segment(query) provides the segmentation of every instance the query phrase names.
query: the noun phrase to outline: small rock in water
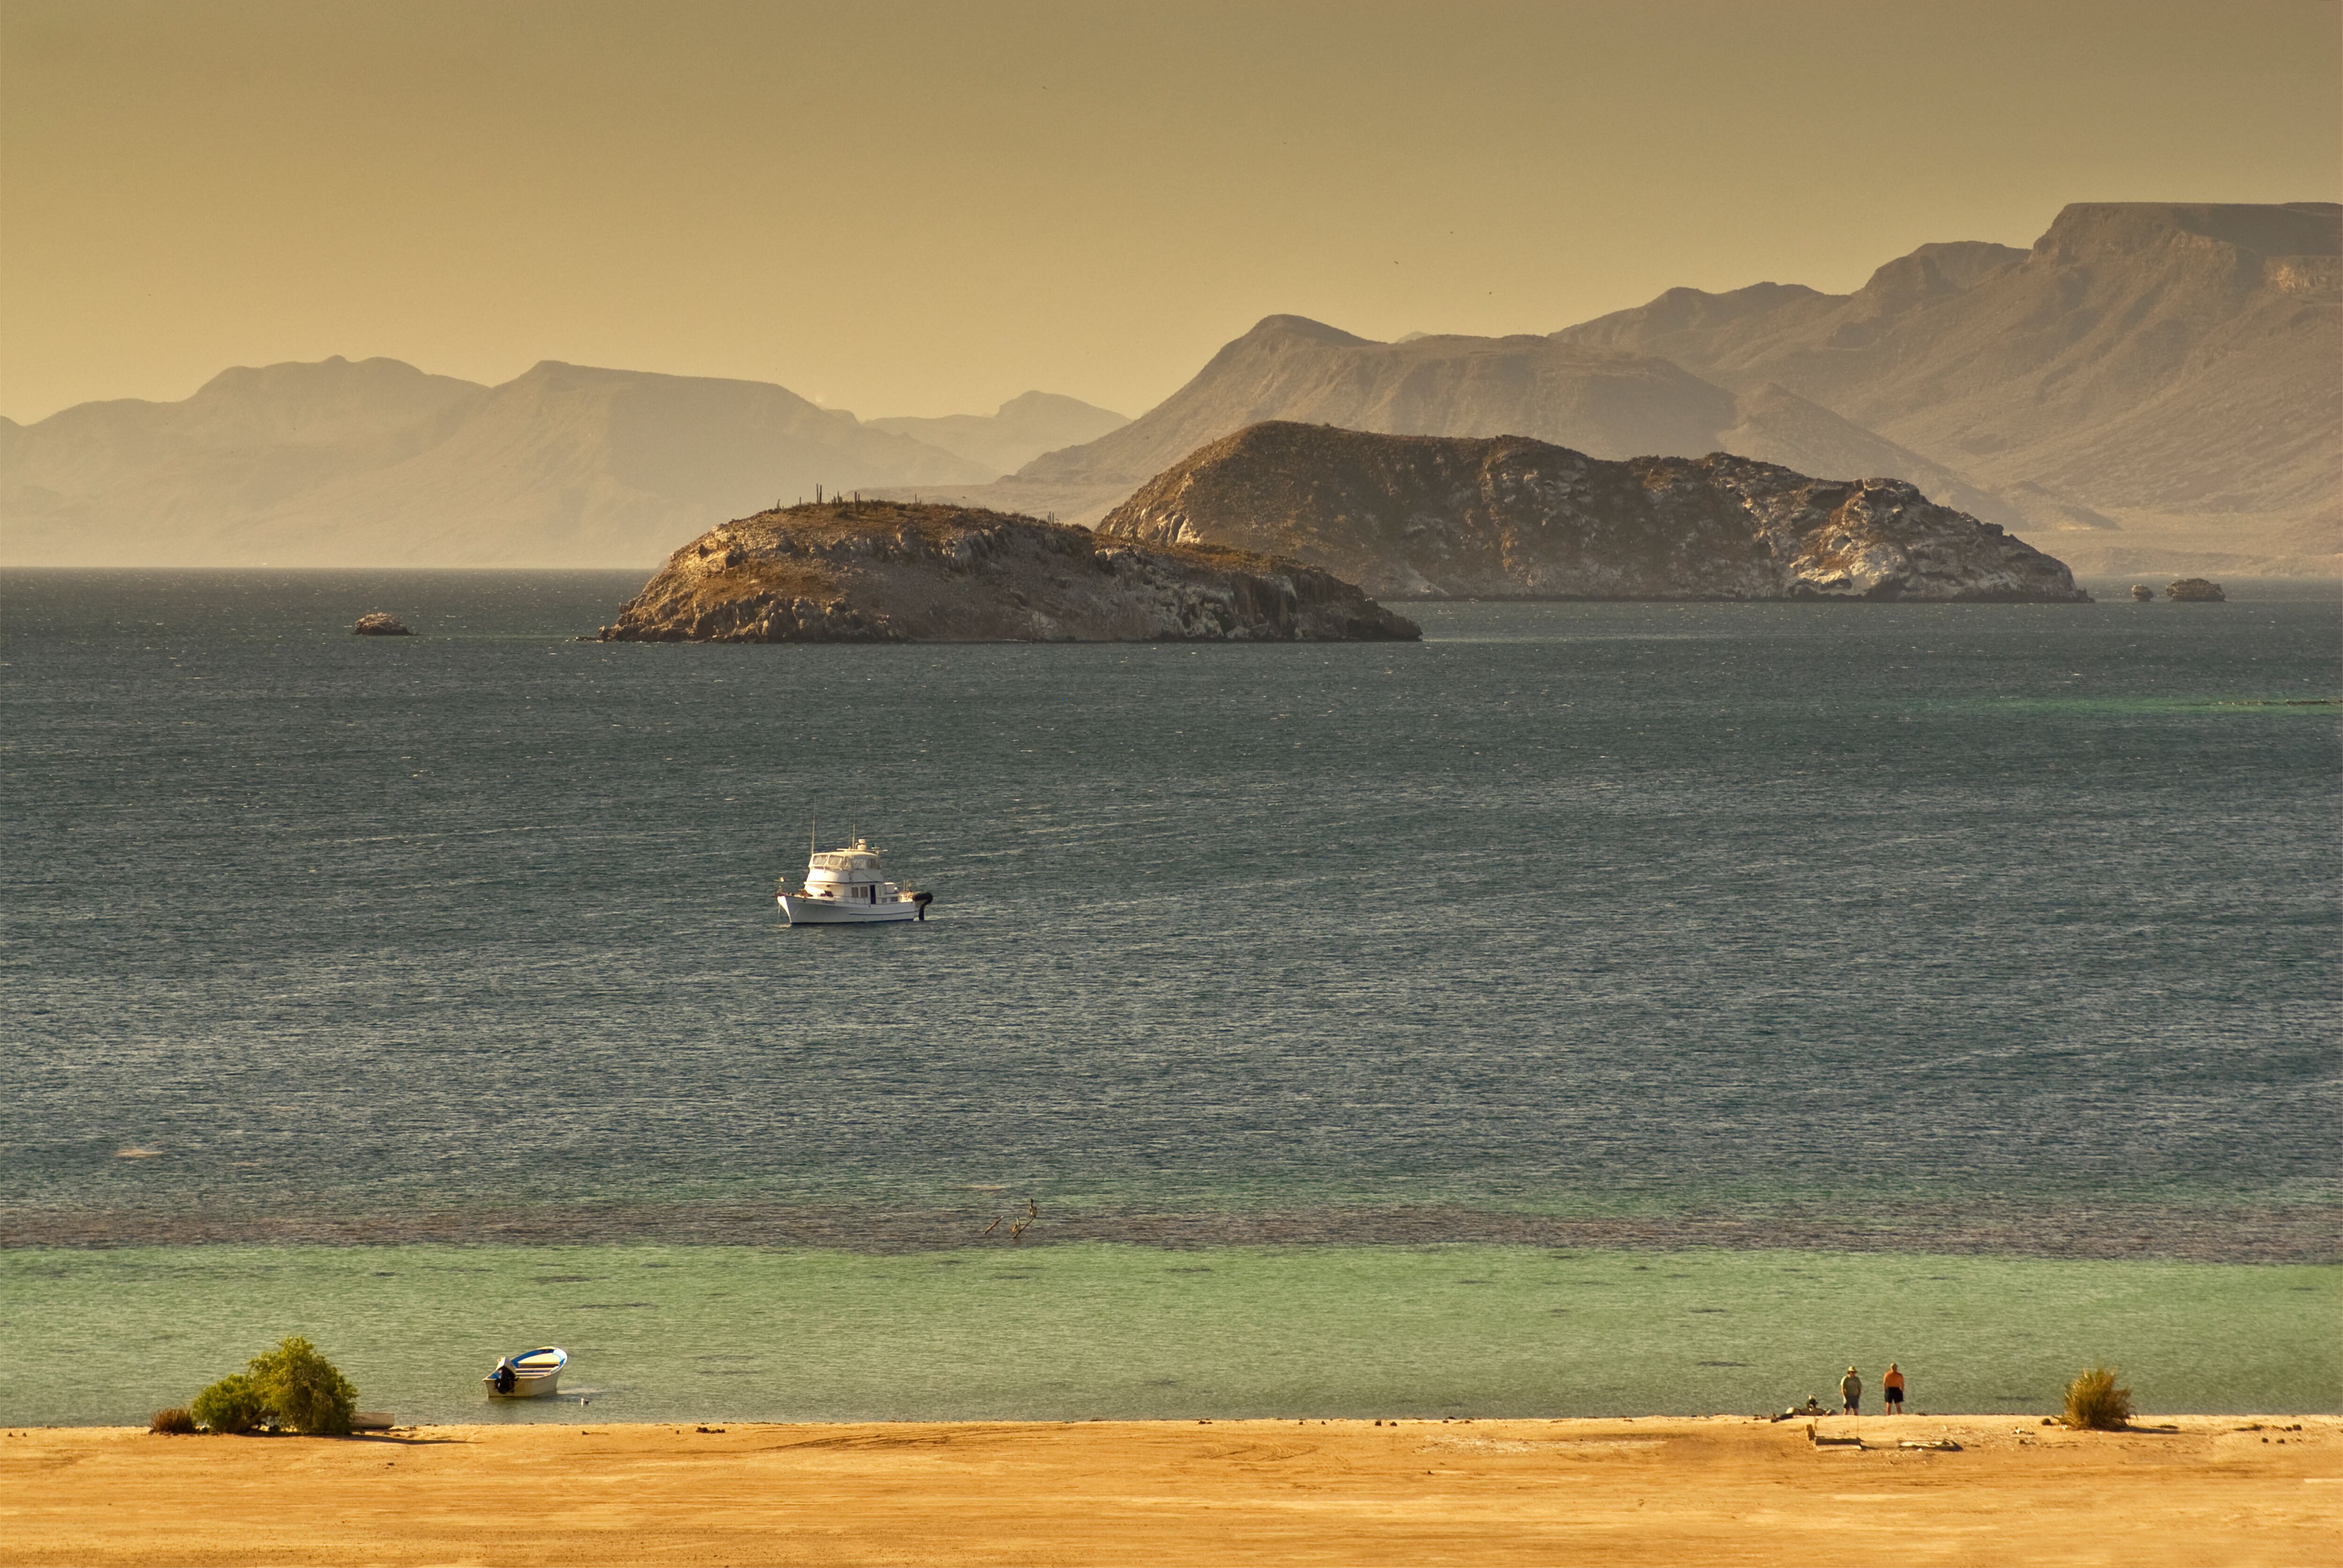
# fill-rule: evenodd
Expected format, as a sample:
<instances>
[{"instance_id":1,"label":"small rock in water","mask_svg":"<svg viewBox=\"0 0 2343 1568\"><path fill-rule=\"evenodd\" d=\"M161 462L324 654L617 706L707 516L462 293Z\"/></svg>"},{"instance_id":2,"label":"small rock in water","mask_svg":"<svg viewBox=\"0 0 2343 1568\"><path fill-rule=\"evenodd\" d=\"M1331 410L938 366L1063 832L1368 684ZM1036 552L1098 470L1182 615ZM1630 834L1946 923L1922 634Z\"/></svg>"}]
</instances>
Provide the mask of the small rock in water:
<instances>
[{"instance_id":1,"label":"small rock in water","mask_svg":"<svg viewBox=\"0 0 2343 1568\"><path fill-rule=\"evenodd\" d=\"M410 628L385 612L373 612L363 616L353 625L352 633L357 636L413 636Z\"/></svg>"},{"instance_id":2,"label":"small rock in water","mask_svg":"<svg viewBox=\"0 0 2343 1568\"><path fill-rule=\"evenodd\" d=\"M2142 602L2152 601L2156 596L2153 588L2147 584L2134 584L2130 589L2130 596L2133 600Z\"/></svg>"},{"instance_id":3,"label":"small rock in water","mask_svg":"<svg viewBox=\"0 0 2343 1568\"><path fill-rule=\"evenodd\" d=\"M2200 578L2176 579L2166 589L2167 598L2176 601L2189 602L2224 602L2227 597L2220 585Z\"/></svg>"}]
</instances>

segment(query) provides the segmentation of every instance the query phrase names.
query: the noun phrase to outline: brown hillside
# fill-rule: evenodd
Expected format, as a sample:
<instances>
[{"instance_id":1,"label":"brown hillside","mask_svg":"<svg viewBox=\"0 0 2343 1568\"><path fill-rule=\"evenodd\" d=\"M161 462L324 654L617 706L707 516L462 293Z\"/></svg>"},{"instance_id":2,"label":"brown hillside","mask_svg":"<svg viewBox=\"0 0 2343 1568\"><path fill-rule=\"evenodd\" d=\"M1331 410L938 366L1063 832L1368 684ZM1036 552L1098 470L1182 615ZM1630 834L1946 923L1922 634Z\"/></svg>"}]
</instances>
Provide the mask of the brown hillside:
<instances>
[{"instance_id":1,"label":"brown hillside","mask_svg":"<svg viewBox=\"0 0 2343 1568\"><path fill-rule=\"evenodd\" d=\"M862 502L793 506L725 523L677 551L601 634L608 641L1269 641L1416 638L1419 628L1332 575L1296 561L1210 544L1151 547L1102 541L1087 529L949 506Z\"/></svg>"},{"instance_id":2,"label":"brown hillside","mask_svg":"<svg viewBox=\"0 0 2343 1568\"><path fill-rule=\"evenodd\" d=\"M1379 596L1633 598L1827 598L2082 601L2066 567L1988 524L1931 501L1900 480L1825 480L1729 455L1607 461L1523 437L1480 439L1395 437L1272 421L1222 439L1157 477L1099 525L1101 535L1154 544L1213 543L1293 557L1363 584Z\"/></svg>"},{"instance_id":3,"label":"brown hillside","mask_svg":"<svg viewBox=\"0 0 2343 1568\"><path fill-rule=\"evenodd\" d=\"M1675 289L1647 305L1564 330L1556 339L1584 347L1660 356L1719 384L1745 391L1775 383L1988 487L2038 522L2092 527L2053 513L2059 505L2132 528L2183 518L2302 534L2332 551L2343 525L2343 207L2323 203L2255 206L2144 203L2070 205L2027 253L1999 247L1929 246L1882 267L1862 291L1841 297L1766 285L1718 297Z\"/></svg>"}]
</instances>

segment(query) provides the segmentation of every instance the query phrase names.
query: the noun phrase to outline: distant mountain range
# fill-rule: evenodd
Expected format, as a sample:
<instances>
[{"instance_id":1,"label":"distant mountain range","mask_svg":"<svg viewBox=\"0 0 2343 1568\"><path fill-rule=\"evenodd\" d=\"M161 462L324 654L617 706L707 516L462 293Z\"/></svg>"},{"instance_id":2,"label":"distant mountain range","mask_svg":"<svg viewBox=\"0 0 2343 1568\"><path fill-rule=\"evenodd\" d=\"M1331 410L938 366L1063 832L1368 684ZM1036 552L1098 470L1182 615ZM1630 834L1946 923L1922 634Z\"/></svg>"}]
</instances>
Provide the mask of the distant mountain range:
<instances>
[{"instance_id":1,"label":"distant mountain range","mask_svg":"<svg viewBox=\"0 0 2343 1568\"><path fill-rule=\"evenodd\" d=\"M1530 437L1604 458L1732 452L1828 478L1905 478L1938 501L2042 540L2081 572L2338 570L2343 518L2343 206L2087 203L2067 207L2029 251L1976 241L1922 246L1847 296L1772 283L1715 295L1687 289L1544 337L1421 336L1383 344L1294 316L1272 316L1224 347L1184 387L1135 421L1070 398L1028 393L991 415L860 421L770 385L544 364L503 387L485 387L380 359L227 371L185 402L85 404L25 427L0 419L0 561L43 563L646 565L709 526L829 486L1096 521L1143 483L1205 445L1263 420L1300 421L1400 436Z\"/></svg>"},{"instance_id":2,"label":"distant mountain range","mask_svg":"<svg viewBox=\"0 0 2343 1568\"><path fill-rule=\"evenodd\" d=\"M1195 449L1254 423L1276 418L1384 434L1531 437L1607 458L1733 451L1812 473L1902 476L1980 516L2006 510L1951 471L1779 387L1764 386L1740 397L1658 357L1581 346L1548 337L1485 337L1418 335L1397 344L1373 341L1298 317L1278 315L1226 346L1190 383L1141 418L1086 445L1039 457L993 489L1086 522Z\"/></svg>"},{"instance_id":3,"label":"distant mountain range","mask_svg":"<svg viewBox=\"0 0 2343 1568\"><path fill-rule=\"evenodd\" d=\"M907 423L948 426L940 444L821 407L776 385L544 364L498 387L425 373L398 360L324 361L227 370L176 404L126 400L80 405L28 427L0 419L0 559L11 564L567 566L642 566L716 522L829 490L985 482L1043 448L1111 429L1121 417L1070 399L1030 393L992 417Z\"/></svg>"},{"instance_id":4,"label":"distant mountain range","mask_svg":"<svg viewBox=\"0 0 2343 1568\"><path fill-rule=\"evenodd\" d=\"M2343 546L2343 208L2328 203L2273 206L2092 204L2067 206L2028 253L1982 246L1927 246L1882 268L1852 297L1771 288L1707 296L1685 289L1560 334L1571 343L1657 355L1736 390L1775 383L1938 460L2012 503L2035 524L2170 530L2174 522L2200 524L2207 541L2229 538L2313 552Z\"/></svg>"},{"instance_id":5,"label":"distant mountain range","mask_svg":"<svg viewBox=\"0 0 2343 1568\"><path fill-rule=\"evenodd\" d=\"M1394 435L1528 436L1607 458L1730 451L1823 477L1900 477L1960 510L2034 534L2060 533L2056 550L2083 571L2210 567L2228 570L2332 570L2343 534L2343 206L2086 204L2067 207L2030 251L1978 242L1929 245L1885 265L1851 296L1766 283L1721 295L1674 288L1648 304L1544 337L1416 337L1383 344L1296 317L1271 317L1219 352L1190 383L1136 421L1084 446L1040 457L1008 479L967 497L1094 520L1137 485L1202 446L1262 420L1294 420Z\"/></svg>"},{"instance_id":6,"label":"distant mountain range","mask_svg":"<svg viewBox=\"0 0 2343 1568\"><path fill-rule=\"evenodd\" d=\"M864 421L869 427L904 435L1006 476L1045 452L1094 440L1131 423L1128 417L1068 397L1032 390L1003 403L993 416L954 415L937 417L888 417Z\"/></svg>"}]
</instances>

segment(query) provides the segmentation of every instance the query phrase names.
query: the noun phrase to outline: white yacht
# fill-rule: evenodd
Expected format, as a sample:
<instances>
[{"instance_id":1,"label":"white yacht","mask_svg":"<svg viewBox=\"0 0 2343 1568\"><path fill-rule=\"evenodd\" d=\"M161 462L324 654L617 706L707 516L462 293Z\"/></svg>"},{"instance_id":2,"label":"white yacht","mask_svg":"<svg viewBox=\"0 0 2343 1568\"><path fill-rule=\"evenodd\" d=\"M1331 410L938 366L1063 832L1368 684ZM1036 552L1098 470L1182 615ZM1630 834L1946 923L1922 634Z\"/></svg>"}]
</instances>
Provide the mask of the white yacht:
<instances>
[{"instance_id":1,"label":"white yacht","mask_svg":"<svg viewBox=\"0 0 2343 1568\"><path fill-rule=\"evenodd\" d=\"M793 892L784 880L776 899L789 923L861 923L923 920L932 894L905 889L884 878L879 853L859 836L850 847L810 854L802 888Z\"/></svg>"}]
</instances>

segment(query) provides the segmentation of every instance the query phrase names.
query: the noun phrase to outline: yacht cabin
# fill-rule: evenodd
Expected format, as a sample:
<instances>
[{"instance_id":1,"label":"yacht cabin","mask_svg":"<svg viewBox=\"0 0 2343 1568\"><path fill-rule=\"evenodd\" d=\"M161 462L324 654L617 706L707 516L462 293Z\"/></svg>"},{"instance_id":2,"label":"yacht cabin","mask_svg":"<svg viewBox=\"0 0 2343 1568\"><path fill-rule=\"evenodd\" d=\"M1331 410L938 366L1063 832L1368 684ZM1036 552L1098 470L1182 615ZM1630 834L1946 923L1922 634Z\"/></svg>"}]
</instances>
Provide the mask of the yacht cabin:
<instances>
[{"instance_id":1,"label":"yacht cabin","mask_svg":"<svg viewBox=\"0 0 2343 1568\"><path fill-rule=\"evenodd\" d=\"M885 876L878 851L859 836L850 847L810 854L802 888L792 894L784 881L776 900L791 923L830 923L922 920L932 895L905 889Z\"/></svg>"}]
</instances>

